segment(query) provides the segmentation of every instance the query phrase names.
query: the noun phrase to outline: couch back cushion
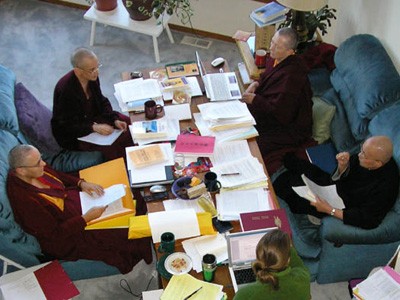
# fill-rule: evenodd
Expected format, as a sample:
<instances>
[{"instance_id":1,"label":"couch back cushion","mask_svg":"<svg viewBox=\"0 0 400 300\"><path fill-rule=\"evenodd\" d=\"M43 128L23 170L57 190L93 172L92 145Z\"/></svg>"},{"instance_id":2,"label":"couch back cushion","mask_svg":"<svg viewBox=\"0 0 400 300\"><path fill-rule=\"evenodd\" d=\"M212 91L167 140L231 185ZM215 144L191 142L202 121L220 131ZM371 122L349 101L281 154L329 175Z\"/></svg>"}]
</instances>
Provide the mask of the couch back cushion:
<instances>
[{"instance_id":1,"label":"couch back cushion","mask_svg":"<svg viewBox=\"0 0 400 300\"><path fill-rule=\"evenodd\" d=\"M0 66L0 129L9 131L15 135L17 135L18 130L19 130L17 117L14 102L14 94L15 78L15 74L10 70L1 65Z\"/></svg>"},{"instance_id":2,"label":"couch back cushion","mask_svg":"<svg viewBox=\"0 0 400 300\"><path fill-rule=\"evenodd\" d=\"M368 136L368 122L380 111L400 99L400 77L386 51L381 44L378 39L371 35L365 34L353 36L341 44L335 54L335 59L336 69L332 72L331 81L333 86L338 93L344 106L353 135L357 140L361 140Z\"/></svg>"},{"instance_id":3,"label":"couch back cushion","mask_svg":"<svg viewBox=\"0 0 400 300\"><path fill-rule=\"evenodd\" d=\"M41 153L55 154L59 153L62 149L56 141L52 133L51 124L52 112L35 98L30 92L22 83L18 83L15 87L15 105L19 121L20 128L30 143L39 149Z\"/></svg>"}]
</instances>

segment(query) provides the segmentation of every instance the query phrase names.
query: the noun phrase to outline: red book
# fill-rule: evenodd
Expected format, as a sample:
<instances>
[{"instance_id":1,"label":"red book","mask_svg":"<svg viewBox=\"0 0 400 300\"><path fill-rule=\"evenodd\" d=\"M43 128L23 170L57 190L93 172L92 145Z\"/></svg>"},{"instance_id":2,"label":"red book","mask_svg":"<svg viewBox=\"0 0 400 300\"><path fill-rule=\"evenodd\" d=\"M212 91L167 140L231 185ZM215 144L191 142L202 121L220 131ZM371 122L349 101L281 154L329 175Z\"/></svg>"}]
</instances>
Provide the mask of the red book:
<instances>
[{"instance_id":1,"label":"red book","mask_svg":"<svg viewBox=\"0 0 400 300\"><path fill-rule=\"evenodd\" d=\"M43 267L35 271L34 272L38 282L45 295L47 300L54 300L69 299L79 294L79 291L66 273L60 263L56 260Z\"/></svg>"},{"instance_id":2,"label":"red book","mask_svg":"<svg viewBox=\"0 0 400 300\"><path fill-rule=\"evenodd\" d=\"M291 236L292 235L290 227L285 210L281 208L281 209L270 210L268 211L263 211L244 213L240 213L240 222L242 231L248 231L267 228L277 227L282 230L286 232Z\"/></svg>"},{"instance_id":3,"label":"red book","mask_svg":"<svg viewBox=\"0 0 400 300\"><path fill-rule=\"evenodd\" d=\"M215 137L209 136L201 136L190 134L181 134L177 137L175 149L175 153L180 153L186 155L203 157L207 157L212 155L214 151L215 141Z\"/></svg>"}]
</instances>

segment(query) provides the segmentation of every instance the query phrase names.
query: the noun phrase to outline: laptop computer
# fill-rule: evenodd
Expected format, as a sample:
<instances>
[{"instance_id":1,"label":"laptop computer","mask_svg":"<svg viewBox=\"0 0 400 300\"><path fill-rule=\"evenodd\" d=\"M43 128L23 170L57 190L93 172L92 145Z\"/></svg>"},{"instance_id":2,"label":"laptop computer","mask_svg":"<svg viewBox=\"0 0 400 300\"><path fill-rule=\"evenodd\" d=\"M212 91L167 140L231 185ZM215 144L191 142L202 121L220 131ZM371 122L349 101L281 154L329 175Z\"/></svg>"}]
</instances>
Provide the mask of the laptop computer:
<instances>
[{"instance_id":1,"label":"laptop computer","mask_svg":"<svg viewBox=\"0 0 400 300\"><path fill-rule=\"evenodd\" d=\"M201 59L198 52L196 50L196 58L200 73L202 79L206 90L206 94L210 101L219 101L234 100L241 99L241 94L237 78L235 72L219 73L211 73L207 74L207 72Z\"/></svg>"},{"instance_id":2,"label":"laptop computer","mask_svg":"<svg viewBox=\"0 0 400 300\"><path fill-rule=\"evenodd\" d=\"M235 292L244 286L256 281L256 277L252 270L252 264L256 259L256 247L261 238L268 232L277 228L276 226L272 228L266 228L257 230L233 233L226 236L228 253L229 271Z\"/></svg>"}]
</instances>

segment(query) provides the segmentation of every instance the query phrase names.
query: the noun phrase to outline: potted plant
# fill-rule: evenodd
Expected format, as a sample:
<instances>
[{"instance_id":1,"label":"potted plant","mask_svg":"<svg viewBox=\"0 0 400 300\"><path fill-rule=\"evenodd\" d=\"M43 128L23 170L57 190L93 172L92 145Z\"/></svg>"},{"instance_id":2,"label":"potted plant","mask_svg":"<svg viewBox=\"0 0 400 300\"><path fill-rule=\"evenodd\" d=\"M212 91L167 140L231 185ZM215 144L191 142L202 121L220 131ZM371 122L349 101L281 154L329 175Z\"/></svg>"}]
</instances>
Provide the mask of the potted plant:
<instances>
[{"instance_id":1,"label":"potted plant","mask_svg":"<svg viewBox=\"0 0 400 300\"><path fill-rule=\"evenodd\" d=\"M331 26L331 19L336 19L336 9L330 8L327 5L316 11L304 12L305 16L305 21L308 32L307 36L308 40L312 40L317 29L318 28L324 36L327 32L327 28ZM280 24L279 28L284 27L290 27L293 23L295 14L290 9L286 16L286 20Z\"/></svg>"},{"instance_id":2,"label":"potted plant","mask_svg":"<svg viewBox=\"0 0 400 300\"><path fill-rule=\"evenodd\" d=\"M191 18L193 15L193 11L190 4L190 0L123 0L124 3L132 19L136 20L140 20L149 19L152 15L157 19L165 13L169 15L175 14L180 20L184 24L191 22ZM133 11L137 9L138 13Z\"/></svg>"},{"instance_id":3,"label":"potted plant","mask_svg":"<svg viewBox=\"0 0 400 300\"><path fill-rule=\"evenodd\" d=\"M86 2L90 5L92 5L95 1L96 3L96 9L100 11L109 11L114 10L117 6L117 0L86 0Z\"/></svg>"}]
</instances>

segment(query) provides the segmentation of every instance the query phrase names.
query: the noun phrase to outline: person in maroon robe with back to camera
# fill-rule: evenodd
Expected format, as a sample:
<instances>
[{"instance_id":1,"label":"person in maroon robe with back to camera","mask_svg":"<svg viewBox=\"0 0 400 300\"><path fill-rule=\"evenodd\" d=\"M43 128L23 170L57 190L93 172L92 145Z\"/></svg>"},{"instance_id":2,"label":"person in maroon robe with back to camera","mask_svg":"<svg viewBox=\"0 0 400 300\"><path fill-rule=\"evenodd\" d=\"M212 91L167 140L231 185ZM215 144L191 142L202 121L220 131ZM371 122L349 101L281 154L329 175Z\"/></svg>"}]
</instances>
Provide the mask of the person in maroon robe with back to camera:
<instances>
[{"instance_id":1,"label":"person in maroon robe with back to camera","mask_svg":"<svg viewBox=\"0 0 400 300\"><path fill-rule=\"evenodd\" d=\"M82 215L79 192L81 190L90 194L95 193L99 195L104 194L103 187L63 173L57 172L46 165L37 149L29 145L18 145L11 150L9 154L10 171L7 180L7 192L16 220L26 232L37 238L44 254L57 259L72 261L80 259L99 260L116 267L123 273L128 273L143 258L147 264L152 262L152 256L150 238L128 240L128 229L84 230L88 222L99 217L107 207L98 205Z\"/></svg>"},{"instance_id":2,"label":"person in maroon robe with back to camera","mask_svg":"<svg viewBox=\"0 0 400 300\"><path fill-rule=\"evenodd\" d=\"M51 121L53 134L57 141L62 147L70 150L93 151L101 151L107 160L115 159L121 157L125 157L125 147L133 146L133 141L128 128L130 121L129 117L112 110L112 107L109 101L102 93L100 87L100 82L98 76L101 65L93 51L85 48L79 48L74 51L71 57L72 70L61 78L56 85L54 92L53 107L53 116ZM76 140L77 138L85 136L93 132L96 132L102 135L108 135L112 133L114 129L123 129L122 135L110 146L101 146Z\"/></svg>"},{"instance_id":3,"label":"person in maroon robe with back to camera","mask_svg":"<svg viewBox=\"0 0 400 300\"><path fill-rule=\"evenodd\" d=\"M296 31L291 28L282 28L276 32L272 39L270 47L270 59L267 60L265 72L261 76L258 82L253 82L242 95L242 99L248 106L257 123L256 127L259 133L257 141L269 172L273 174L281 165L284 154L288 152L295 152L315 144L312 138L312 93L310 83L307 76L308 70L302 59L295 54L298 40Z\"/></svg>"}]
</instances>

